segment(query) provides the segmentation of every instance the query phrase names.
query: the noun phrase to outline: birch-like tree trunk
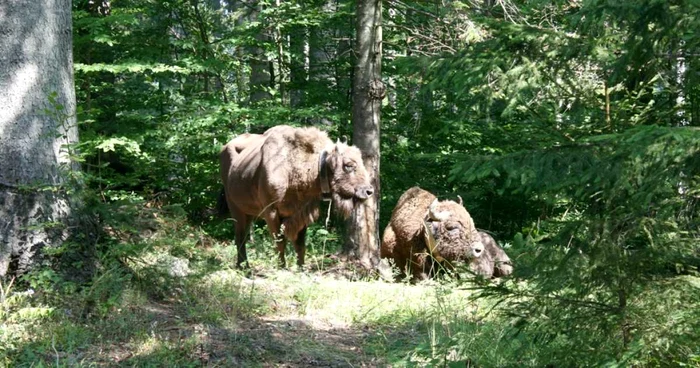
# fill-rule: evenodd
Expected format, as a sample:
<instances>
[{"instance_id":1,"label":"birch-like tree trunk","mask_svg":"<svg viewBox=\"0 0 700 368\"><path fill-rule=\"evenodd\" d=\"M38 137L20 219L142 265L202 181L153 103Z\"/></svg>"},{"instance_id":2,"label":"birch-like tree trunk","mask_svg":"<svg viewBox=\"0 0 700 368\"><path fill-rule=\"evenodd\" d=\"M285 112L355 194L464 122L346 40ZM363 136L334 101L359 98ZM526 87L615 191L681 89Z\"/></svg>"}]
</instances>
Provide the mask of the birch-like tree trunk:
<instances>
[{"instance_id":1,"label":"birch-like tree trunk","mask_svg":"<svg viewBox=\"0 0 700 368\"><path fill-rule=\"evenodd\" d=\"M381 0L357 0L356 17L356 31L355 54L357 58L354 71L353 84L353 107L352 111L353 131L353 143L362 151L364 163L371 176L374 189L374 195L357 207L348 221L348 237L344 251L351 259L359 260L365 268L376 269L380 265L379 246L380 239L378 225L380 190L379 174L380 164L380 109L386 90L381 78L382 39L381 18Z\"/></svg>"},{"instance_id":2,"label":"birch-like tree trunk","mask_svg":"<svg viewBox=\"0 0 700 368\"><path fill-rule=\"evenodd\" d=\"M68 156L66 145L77 142L78 136L75 120L75 99L72 54L71 0L3 0L0 4L0 99L0 276L24 272L31 266L42 248L60 244L68 234L68 220L71 214L71 204L64 192L65 172L76 169Z\"/></svg>"}]
</instances>

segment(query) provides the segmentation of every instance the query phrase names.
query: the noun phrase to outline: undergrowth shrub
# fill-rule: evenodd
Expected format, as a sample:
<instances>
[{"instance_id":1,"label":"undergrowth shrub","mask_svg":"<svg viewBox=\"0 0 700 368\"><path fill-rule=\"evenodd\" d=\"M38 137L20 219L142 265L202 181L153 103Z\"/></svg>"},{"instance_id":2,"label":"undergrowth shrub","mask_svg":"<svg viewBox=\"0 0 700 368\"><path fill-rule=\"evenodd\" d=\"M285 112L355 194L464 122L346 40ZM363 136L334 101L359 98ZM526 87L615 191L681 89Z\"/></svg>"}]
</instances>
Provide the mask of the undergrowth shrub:
<instances>
[{"instance_id":1,"label":"undergrowth shrub","mask_svg":"<svg viewBox=\"0 0 700 368\"><path fill-rule=\"evenodd\" d=\"M542 363L558 365L671 366L695 362L700 341L698 335L683 333L694 328L700 290L697 286L700 233L697 211L700 141L697 130L678 128L640 127L623 133L597 137L588 142L568 148L554 148L544 154L524 152L458 166L452 174L467 181L488 176L505 176L504 189L551 199L551 204L562 208L515 237L509 254L516 264L512 282L476 285L480 296L499 301L500 313L513 319L513 336L526 332L539 347Z\"/></svg>"}]
</instances>

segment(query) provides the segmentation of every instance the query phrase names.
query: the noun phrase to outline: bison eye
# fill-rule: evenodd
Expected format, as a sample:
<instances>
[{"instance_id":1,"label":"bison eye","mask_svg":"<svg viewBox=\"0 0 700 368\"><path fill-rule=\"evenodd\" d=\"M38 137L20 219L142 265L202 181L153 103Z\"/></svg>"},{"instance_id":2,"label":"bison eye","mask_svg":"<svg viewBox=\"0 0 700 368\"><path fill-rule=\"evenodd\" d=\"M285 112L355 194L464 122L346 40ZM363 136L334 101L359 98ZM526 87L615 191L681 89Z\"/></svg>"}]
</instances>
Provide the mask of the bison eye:
<instances>
[{"instance_id":1,"label":"bison eye","mask_svg":"<svg viewBox=\"0 0 700 368\"><path fill-rule=\"evenodd\" d=\"M451 223L446 225L445 228L449 231L457 230L459 227L459 225L457 224Z\"/></svg>"},{"instance_id":2,"label":"bison eye","mask_svg":"<svg viewBox=\"0 0 700 368\"><path fill-rule=\"evenodd\" d=\"M352 163L347 163L343 165L343 170L347 173L351 173L355 171L355 165Z\"/></svg>"}]
</instances>

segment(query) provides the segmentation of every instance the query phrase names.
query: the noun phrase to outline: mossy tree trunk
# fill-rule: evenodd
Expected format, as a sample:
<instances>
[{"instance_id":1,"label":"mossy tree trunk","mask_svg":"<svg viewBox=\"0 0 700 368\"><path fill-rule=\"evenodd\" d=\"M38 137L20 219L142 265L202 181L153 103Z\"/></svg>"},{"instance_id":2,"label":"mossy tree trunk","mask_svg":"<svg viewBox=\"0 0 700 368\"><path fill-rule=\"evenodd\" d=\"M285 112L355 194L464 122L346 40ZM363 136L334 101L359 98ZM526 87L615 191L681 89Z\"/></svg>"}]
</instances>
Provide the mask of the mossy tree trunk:
<instances>
[{"instance_id":1,"label":"mossy tree trunk","mask_svg":"<svg viewBox=\"0 0 700 368\"><path fill-rule=\"evenodd\" d=\"M67 145L77 142L78 136L75 120L75 99L72 54L71 0L30 1L26 0L7 0L0 3L0 94L0 277L25 272L35 262L43 247L58 245L67 237L71 212L70 200L65 193L66 173L76 169L69 156Z\"/></svg>"}]
</instances>

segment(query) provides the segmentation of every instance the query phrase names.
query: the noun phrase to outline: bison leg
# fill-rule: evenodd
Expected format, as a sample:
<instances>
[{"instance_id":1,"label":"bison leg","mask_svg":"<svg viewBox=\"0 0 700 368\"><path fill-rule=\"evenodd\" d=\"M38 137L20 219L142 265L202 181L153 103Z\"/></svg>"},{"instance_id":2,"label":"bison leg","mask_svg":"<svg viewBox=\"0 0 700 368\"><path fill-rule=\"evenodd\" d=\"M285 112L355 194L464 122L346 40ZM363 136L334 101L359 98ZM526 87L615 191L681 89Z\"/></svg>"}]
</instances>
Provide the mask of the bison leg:
<instances>
[{"instance_id":1,"label":"bison leg","mask_svg":"<svg viewBox=\"0 0 700 368\"><path fill-rule=\"evenodd\" d=\"M294 244L295 250L297 254L297 264L299 268L303 268L305 257L305 240L306 232L307 228L305 226L297 235L296 239L294 240Z\"/></svg>"},{"instance_id":2,"label":"bison leg","mask_svg":"<svg viewBox=\"0 0 700 368\"><path fill-rule=\"evenodd\" d=\"M242 264L245 263L245 268L249 268L248 259L247 261L246 243L248 239L249 231L252 221L252 217L243 215L245 216L241 216L233 217L236 219L235 234L235 240L237 248L237 267L242 269Z\"/></svg>"},{"instance_id":3,"label":"bison leg","mask_svg":"<svg viewBox=\"0 0 700 368\"><path fill-rule=\"evenodd\" d=\"M426 269L426 262L428 262L427 258L430 255L423 253L414 253L414 254L411 260L410 265L412 276L411 283L416 283L420 281L426 280L429 276L425 273Z\"/></svg>"},{"instance_id":4,"label":"bison leg","mask_svg":"<svg viewBox=\"0 0 700 368\"><path fill-rule=\"evenodd\" d=\"M279 234L276 236L280 237L276 240L276 244L279 255L279 266L282 268L286 268L285 249L286 251L286 240L283 236Z\"/></svg>"},{"instance_id":5,"label":"bison leg","mask_svg":"<svg viewBox=\"0 0 700 368\"><path fill-rule=\"evenodd\" d=\"M282 269L286 267L285 252L286 244L286 240L283 232L280 231L281 227L282 219L272 210L266 217L266 221L270 232L272 236L275 241L276 245L279 255L279 265Z\"/></svg>"},{"instance_id":6,"label":"bison leg","mask_svg":"<svg viewBox=\"0 0 700 368\"><path fill-rule=\"evenodd\" d=\"M396 276L397 281L403 280L406 276L406 271L407 261L405 258L401 257L398 257L394 258L396 266L397 266L399 270L399 274Z\"/></svg>"}]
</instances>

